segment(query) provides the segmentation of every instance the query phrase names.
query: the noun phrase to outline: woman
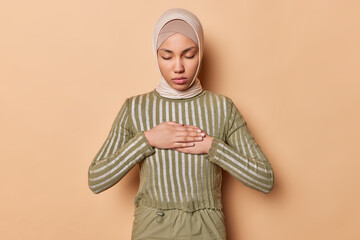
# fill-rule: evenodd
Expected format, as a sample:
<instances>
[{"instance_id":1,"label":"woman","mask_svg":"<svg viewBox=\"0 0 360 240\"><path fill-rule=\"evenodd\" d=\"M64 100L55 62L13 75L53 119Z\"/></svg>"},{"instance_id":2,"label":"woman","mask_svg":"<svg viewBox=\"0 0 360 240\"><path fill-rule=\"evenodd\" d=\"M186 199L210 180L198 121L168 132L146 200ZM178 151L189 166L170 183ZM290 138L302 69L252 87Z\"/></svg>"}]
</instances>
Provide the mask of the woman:
<instances>
[{"instance_id":1,"label":"woman","mask_svg":"<svg viewBox=\"0 0 360 240\"><path fill-rule=\"evenodd\" d=\"M160 72L161 80L156 90L126 99L115 120L107 139L95 157L89 168L89 187L95 193L99 193L111 187L124 177L138 163L140 167L140 183L138 192L135 198L135 216L132 235L132 239L227 239L221 202L221 184L222 174L221 169L225 170L247 186L268 194L273 186L273 172L270 164L250 133L242 116L229 98L202 89L198 76L203 53L203 33L201 25L197 17L186 9L170 9L161 16L155 27L153 38L153 49Z\"/></svg>"}]
</instances>

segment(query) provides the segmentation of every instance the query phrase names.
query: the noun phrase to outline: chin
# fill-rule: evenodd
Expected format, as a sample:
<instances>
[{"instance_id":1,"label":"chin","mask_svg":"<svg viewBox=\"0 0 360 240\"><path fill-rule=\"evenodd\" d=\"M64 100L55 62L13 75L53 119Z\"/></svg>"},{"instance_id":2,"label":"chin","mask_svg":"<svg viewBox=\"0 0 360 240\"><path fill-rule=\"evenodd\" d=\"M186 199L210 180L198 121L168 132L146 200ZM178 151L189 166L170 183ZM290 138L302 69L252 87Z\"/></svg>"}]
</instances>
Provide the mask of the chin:
<instances>
[{"instance_id":1,"label":"chin","mask_svg":"<svg viewBox=\"0 0 360 240\"><path fill-rule=\"evenodd\" d=\"M170 86L172 88L179 91L184 91L188 89L189 88L189 84L188 82L184 84L181 85L173 83L172 81L167 81L167 82Z\"/></svg>"},{"instance_id":2,"label":"chin","mask_svg":"<svg viewBox=\"0 0 360 240\"><path fill-rule=\"evenodd\" d=\"M188 89L190 87L187 85L175 85L177 86L172 86L172 88L174 88L176 90L180 91L184 91Z\"/></svg>"}]
</instances>

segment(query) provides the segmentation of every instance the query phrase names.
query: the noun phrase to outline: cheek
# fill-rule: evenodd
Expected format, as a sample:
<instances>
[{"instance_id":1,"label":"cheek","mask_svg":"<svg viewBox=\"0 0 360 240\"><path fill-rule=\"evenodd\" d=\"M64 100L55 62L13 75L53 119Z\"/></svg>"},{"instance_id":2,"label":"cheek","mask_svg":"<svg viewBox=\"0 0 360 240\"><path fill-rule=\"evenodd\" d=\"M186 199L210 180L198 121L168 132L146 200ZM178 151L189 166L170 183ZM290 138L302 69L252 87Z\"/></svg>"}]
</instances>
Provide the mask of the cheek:
<instances>
[{"instance_id":1,"label":"cheek","mask_svg":"<svg viewBox=\"0 0 360 240\"><path fill-rule=\"evenodd\" d=\"M192 71L192 74L196 74L195 73L197 69L198 63L198 61L194 62L196 61L189 63L188 65L188 69L191 73Z\"/></svg>"},{"instance_id":2,"label":"cheek","mask_svg":"<svg viewBox=\"0 0 360 240\"><path fill-rule=\"evenodd\" d=\"M163 61L159 62L159 67L162 74L165 78L171 73L171 65L167 62L161 62Z\"/></svg>"},{"instance_id":3,"label":"cheek","mask_svg":"<svg viewBox=\"0 0 360 240\"><path fill-rule=\"evenodd\" d=\"M168 64L164 64L163 69L164 69L164 73L167 75L171 73L172 68L171 64L167 63Z\"/></svg>"}]
</instances>

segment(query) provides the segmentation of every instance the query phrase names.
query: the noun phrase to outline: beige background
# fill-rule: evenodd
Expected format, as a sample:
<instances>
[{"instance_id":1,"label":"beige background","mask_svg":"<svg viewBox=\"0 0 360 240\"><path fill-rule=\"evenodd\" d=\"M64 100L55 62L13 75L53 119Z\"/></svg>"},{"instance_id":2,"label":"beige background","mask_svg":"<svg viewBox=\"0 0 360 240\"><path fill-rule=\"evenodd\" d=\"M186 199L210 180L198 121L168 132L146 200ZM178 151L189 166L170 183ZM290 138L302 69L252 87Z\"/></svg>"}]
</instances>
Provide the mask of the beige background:
<instances>
[{"instance_id":1,"label":"beige background","mask_svg":"<svg viewBox=\"0 0 360 240\"><path fill-rule=\"evenodd\" d=\"M93 1L81 0L47 1L46 0L0 1L0 118L1 184L0 229L1 239L35 239L39 240L76 239L130 239L133 216L133 200L137 190L137 168L114 187L96 196L87 187L87 168L103 142L119 109L126 97L150 91L156 87L159 77L151 47L152 31L156 21L162 12L171 7L183 7L195 13L203 24L205 35L205 58L200 78L205 88L232 98L244 116L252 132L273 165L276 176L275 188L271 194L266 195L247 188L225 173L223 184L223 200L229 240L320 239L360 239L359 145L360 99L360 33L360 1L287 0L264 1L254 0L230 1L146 1Z\"/></svg>"}]
</instances>

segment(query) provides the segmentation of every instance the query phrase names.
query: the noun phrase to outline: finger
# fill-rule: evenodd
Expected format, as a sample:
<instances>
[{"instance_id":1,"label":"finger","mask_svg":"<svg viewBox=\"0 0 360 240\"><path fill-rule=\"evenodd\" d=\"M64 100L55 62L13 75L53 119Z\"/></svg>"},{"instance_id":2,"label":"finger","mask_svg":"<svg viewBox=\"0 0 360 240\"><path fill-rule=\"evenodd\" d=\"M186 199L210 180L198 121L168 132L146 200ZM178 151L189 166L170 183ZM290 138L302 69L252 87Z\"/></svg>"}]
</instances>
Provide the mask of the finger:
<instances>
[{"instance_id":1,"label":"finger","mask_svg":"<svg viewBox=\"0 0 360 240\"><path fill-rule=\"evenodd\" d=\"M173 149L182 148L187 148L194 147L195 145L195 143L193 142L188 142L186 143L175 143Z\"/></svg>"},{"instance_id":2,"label":"finger","mask_svg":"<svg viewBox=\"0 0 360 240\"><path fill-rule=\"evenodd\" d=\"M191 154L192 153L191 148L175 148L177 149L173 149L179 152L186 153L190 153Z\"/></svg>"},{"instance_id":3,"label":"finger","mask_svg":"<svg viewBox=\"0 0 360 240\"><path fill-rule=\"evenodd\" d=\"M181 131L196 132L204 132L201 129L195 126L191 126L188 125L184 126L178 126L176 129L176 130Z\"/></svg>"},{"instance_id":4,"label":"finger","mask_svg":"<svg viewBox=\"0 0 360 240\"><path fill-rule=\"evenodd\" d=\"M188 125L183 126L185 127L187 131L192 131L203 132L203 130L196 126Z\"/></svg>"},{"instance_id":5,"label":"finger","mask_svg":"<svg viewBox=\"0 0 360 240\"><path fill-rule=\"evenodd\" d=\"M176 141L182 143L186 142L184 143L189 142L198 142L203 140L203 137L199 136L201 137L196 137L180 136L182 137L178 137L177 136Z\"/></svg>"},{"instance_id":6,"label":"finger","mask_svg":"<svg viewBox=\"0 0 360 240\"><path fill-rule=\"evenodd\" d=\"M201 132L191 131L193 132L185 131L180 131L176 133L176 136L181 137L187 137L185 136L194 137L205 137L206 135L206 134L202 132L200 133Z\"/></svg>"}]
</instances>

